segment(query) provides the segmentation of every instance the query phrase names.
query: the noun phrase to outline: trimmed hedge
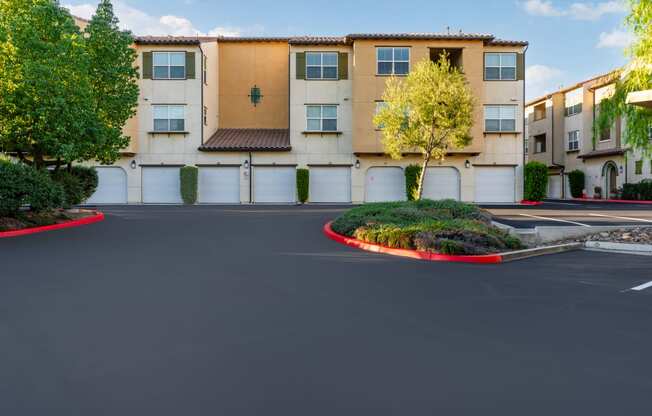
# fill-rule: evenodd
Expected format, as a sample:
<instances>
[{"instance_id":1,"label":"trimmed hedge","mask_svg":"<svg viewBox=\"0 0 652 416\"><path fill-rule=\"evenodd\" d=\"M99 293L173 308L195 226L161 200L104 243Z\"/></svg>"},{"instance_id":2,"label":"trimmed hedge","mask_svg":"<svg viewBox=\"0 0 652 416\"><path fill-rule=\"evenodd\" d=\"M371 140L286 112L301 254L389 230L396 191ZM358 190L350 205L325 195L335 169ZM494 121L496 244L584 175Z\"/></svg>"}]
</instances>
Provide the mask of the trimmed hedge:
<instances>
[{"instance_id":1,"label":"trimmed hedge","mask_svg":"<svg viewBox=\"0 0 652 416\"><path fill-rule=\"evenodd\" d=\"M583 191L585 187L585 175L583 171L579 170L572 170L568 175L569 184L572 197L574 198L578 198L582 197Z\"/></svg>"},{"instance_id":2,"label":"trimmed hedge","mask_svg":"<svg viewBox=\"0 0 652 416\"><path fill-rule=\"evenodd\" d=\"M412 164L405 168L406 192L407 200L412 201L418 199L418 183L419 177L421 173L422 167L419 165Z\"/></svg>"},{"instance_id":3,"label":"trimmed hedge","mask_svg":"<svg viewBox=\"0 0 652 416\"><path fill-rule=\"evenodd\" d=\"M525 180L524 199L530 201L540 201L546 198L547 194L548 178L548 169L545 164L535 161L530 161L525 166L525 172L524 174Z\"/></svg>"},{"instance_id":4,"label":"trimmed hedge","mask_svg":"<svg viewBox=\"0 0 652 416\"><path fill-rule=\"evenodd\" d=\"M299 168L296 172L296 185L298 198L299 202L304 203L308 201L309 195L309 170L304 168Z\"/></svg>"},{"instance_id":5,"label":"trimmed hedge","mask_svg":"<svg viewBox=\"0 0 652 416\"><path fill-rule=\"evenodd\" d=\"M34 169L33 167L18 163L4 161L0 163L0 216L16 216L22 206L29 205L32 211L40 212L62 207L65 200L63 187L53 181L47 171Z\"/></svg>"},{"instance_id":6,"label":"trimmed hedge","mask_svg":"<svg viewBox=\"0 0 652 416\"><path fill-rule=\"evenodd\" d=\"M646 179L638 183L628 183L623 185L622 191L621 198L627 200L643 200L647 201L652 200L652 180Z\"/></svg>"},{"instance_id":7,"label":"trimmed hedge","mask_svg":"<svg viewBox=\"0 0 652 416\"><path fill-rule=\"evenodd\" d=\"M183 166L180 170L180 191L182 199L184 203L190 205L195 204L197 200L198 190L198 168L195 166Z\"/></svg>"}]
</instances>

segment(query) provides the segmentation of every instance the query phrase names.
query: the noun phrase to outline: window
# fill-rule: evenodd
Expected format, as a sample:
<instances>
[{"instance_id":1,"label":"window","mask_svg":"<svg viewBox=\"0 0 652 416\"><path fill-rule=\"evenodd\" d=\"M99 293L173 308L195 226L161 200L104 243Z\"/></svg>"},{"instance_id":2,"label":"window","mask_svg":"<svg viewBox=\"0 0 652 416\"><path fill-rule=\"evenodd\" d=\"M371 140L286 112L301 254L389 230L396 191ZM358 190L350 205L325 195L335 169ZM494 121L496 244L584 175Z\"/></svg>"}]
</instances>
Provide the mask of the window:
<instances>
[{"instance_id":1,"label":"window","mask_svg":"<svg viewBox=\"0 0 652 416\"><path fill-rule=\"evenodd\" d=\"M568 117L576 115L582 113L582 108L583 96L584 92L583 88L578 88L571 91L565 93L564 97L565 105L565 116Z\"/></svg>"},{"instance_id":2,"label":"window","mask_svg":"<svg viewBox=\"0 0 652 416\"><path fill-rule=\"evenodd\" d=\"M540 135L534 136L534 143L535 147L534 149L534 153L545 153L546 151L546 137L545 133Z\"/></svg>"},{"instance_id":3,"label":"window","mask_svg":"<svg viewBox=\"0 0 652 416\"><path fill-rule=\"evenodd\" d=\"M635 174L638 175L642 175L643 165L643 161L641 160L635 162Z\"/></svg>"},{"instance_id":4,"label":"window","mask_svg":"<svg viewBox=\"0 0 652 416\"><path fill-rule=\"evenodd\" d=\"M206 106L204 106L203 109L203 123L206 127L207 125L207 112L208 110Z\"/></svg>"},{"instance_id":5,"label":"window","mask_svg":"<svg viewBox=\"0 0 652 416\"><path fill-rule=\"evenodd\" d=\"M574 130L576 131L572 131L568 132L568 150L570 151L575 150L579 150L579 130Z\"/></svg>"},{"instance_id":6,"label":"window","mask_svg":"<svg viewBox=\"0 0 652 416\"><path fill-rule=\"evenodd\" d=\"M541 120L546 118L546 102L544 102L539 104L534 107L534 121L536 121Z\"/></svg>"},{"instance_id":7,"label":"window","mask_svg":"<svg viewBox=\"0 0 652 416\"><path fill-rule=\"evenodd\" d=\"M600 141L607 141L611 140L611 130L612 129L608 128L603 130L600 132Z\"/></svg>"},{"instance_id":8,"label":"window","mask_svg":"<svg viewBox=\"0 0 652 416\"><path fill-rule=\"evenodd\" d=\"M405 47L380 47L376 49L377 55L377 75L407 75L409 71L410 48Z\"/></svg>"},{"instance_id":9,"label":"window","mask_svg":"<svg viewBox=\"0 0 652 416\"><path fill-rule=\"evenodd\" d=\"M578 114L582 113L582 103L578 103L571 106L565 107L565 116L568 117Z\"/></svg>"},{"instance_id":10,"label":"window","mask_svg":"<svg viewBox=\"0 0 652 416\"><path fill-rule=\"evenodd\" d=\"M329 79L334 80L338 79L338 52L306 52L306 79Z\"/></svg>"},{"instance_id":11,"label":"window","mask_svg":"<svg viewBox=\"0 0 652 416\"><path fill-rule=\"evenodd\" d=\"M179 132L184 131L185 127L184 106L180 105L153 105L154 127L154 131L159 132Z\"/></svg>"},{"instance_id":12,"label":"window","mask_svg":"<svg viewBox=\"0 0 652 416\"><path fill-rule=\"evenodd\" d=\"M516 106L512 105L487 105L485 108L485 132L516 132Z\"/></svg>"},{"instance_id":13,"label":"window","mask_svg":"<svg viewBox=\"0 0 652 416\"><path fill-rule=\"evenodd\" d=\"M332 131L332 132L337 131L337 105L309 105L306 107L307 123L307 131L327 132Z\"/></svg>"},{"instance_id":14,"label":"window","mask_svg":"<svg viewBox=\"0 0 652 416\"><path fill-rule=\"evenodd\" d=\"M153 52L153 79L185 79L185 52Z\"/></svg>"},{"instance_id":15,"label":"window","mask_svg":"<svg viewBox=\"0 0 652 416\"><path fill-rule=\"evenodd\" d=\"M516 80L516 71L517 53L485 53L485 80Z\"/></svg>"}]
</instances>

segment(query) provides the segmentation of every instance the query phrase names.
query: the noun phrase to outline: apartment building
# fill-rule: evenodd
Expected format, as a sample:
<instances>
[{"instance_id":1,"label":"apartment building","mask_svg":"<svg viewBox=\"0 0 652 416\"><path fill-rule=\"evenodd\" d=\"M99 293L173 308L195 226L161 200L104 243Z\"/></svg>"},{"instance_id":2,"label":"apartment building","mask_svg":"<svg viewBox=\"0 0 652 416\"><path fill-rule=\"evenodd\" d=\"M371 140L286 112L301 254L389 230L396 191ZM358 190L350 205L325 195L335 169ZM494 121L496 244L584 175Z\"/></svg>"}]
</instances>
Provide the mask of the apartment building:
<instances>
[{"instance_id":1,"label":"apartment building","mask_svg":"<svg viewBox=\"0 0 652 416\"><path fill-rule=\"evenodd\" d=\"M594 121L599 114L601 101L613 95L617 72L610 72L590 79L528 102L525 109L527 130L526 147L526 160L535 160L546 164L549 169L549 182L548 197L553 198L571 198L568 173L574 170L582 170L585 174L585 194L590 197L613 198L624 183L638 182L643 179L652 177L652 166L649 161L645 162L641 154L625 147L623 133L626 120L617 120L610 129L599 132L594 130Z\"/></svg>"},{"instance_id":2,"label":"apartment building","mask_svg":"<svg viewBox=\"0 0 652 416\"><path fill-rule=\"evenodd\" d=\"M260 37L138 37L134 40L141 79L137 113L124 129L133 140L113 166L97 166L101 183L89 203L180 203L179 169L186 164L199 167L199 203L292 203L296 201L296 168L307 168L310 173L309 203L354 203L406 199L404 167L420 161L420 155L407 152L402 160L393 160L384 154L380 140L382 132L371 121L381 102L387 76L406 76L411 66L422 59L437 59L442 51L448 51L456 64L463 70L476 97L475 122L472 142L466 149L452 149L442 163L435 162L428 168L426 197L485 202L513 202L521 199L523 156L523 56L527 42L499 40L484 34L363 34L342 36Z\"/></svg>"}]
</instances>

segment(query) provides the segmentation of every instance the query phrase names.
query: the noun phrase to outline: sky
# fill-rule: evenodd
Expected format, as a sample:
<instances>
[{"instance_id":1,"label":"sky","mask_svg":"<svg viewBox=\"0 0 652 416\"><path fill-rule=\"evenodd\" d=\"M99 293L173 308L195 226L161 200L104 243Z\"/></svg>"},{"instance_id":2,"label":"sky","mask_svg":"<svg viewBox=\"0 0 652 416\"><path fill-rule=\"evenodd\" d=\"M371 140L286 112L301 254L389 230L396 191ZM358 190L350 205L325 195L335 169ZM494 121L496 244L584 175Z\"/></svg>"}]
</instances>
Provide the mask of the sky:
<instances>
[{"instance_id":1,"label":"sky","mask_svg":"<svg viewBox=\"0 0 652 416\"><path fill-rule=\"evenodd\" d=\"M597 1L563 0L412 0L329 0L318 5L309 1L285 0L113 0L114 9L123 27L139 35L191 35L202 34L231 36L314 35L343 35L351 33L386 32L444 32L448 30L478 33L490 33L501 39L525 40L530 43L526 56L526 96L529 100L617 68L626 62L625 49L632 39L622 23L626 13L625 0ZM90 19L97 5L97 0L62 0L61 4L70 9L74 15Z\"/></svg>"}]
</instances>

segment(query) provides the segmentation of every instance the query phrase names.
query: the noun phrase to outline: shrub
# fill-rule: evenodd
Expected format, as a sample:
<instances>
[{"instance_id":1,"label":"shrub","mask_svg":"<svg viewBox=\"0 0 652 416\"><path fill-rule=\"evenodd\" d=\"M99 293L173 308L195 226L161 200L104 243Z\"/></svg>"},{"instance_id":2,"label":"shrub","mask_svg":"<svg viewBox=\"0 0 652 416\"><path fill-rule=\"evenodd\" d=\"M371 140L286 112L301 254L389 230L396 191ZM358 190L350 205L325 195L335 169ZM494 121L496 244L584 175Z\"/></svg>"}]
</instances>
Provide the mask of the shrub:
<instances>
[{"instance_id":1,"label":"shrub","mask_svg":"<svg viewBox=\"0 0 652 416\"><path fill-rule=\"evenodd\" d=\"M29 183L25 165L11 163L3 160L0 164L0 216L12 216L16 214L21 206L27 203L26 199L29 192Z\"/></svg>"},{"instance_id":2,"label":"shrub","mask_svg":"<svg viewBox=\"0 0 652 416\"><path fill-rule=\"evenodd\" d=\"M625 200L635 200L639 199L639 185L637 184L631 183L627 183L623 185L621 193L621 198Z\"/></svg>"},{"instance_id":3,"label":"shrub","mask_svg":"<svg viewBox=\"0 0 652 416\"><path fill-rule=\"evenodd\" d=\"M542 163L534 161L530 161L525 166L525 180L524 199L531 201L540 201L546 198L548 181L548 169L546 165Z\"/></svg>"},{"instance_id":4,"label":"shrub","mask_svg":"<svg viewBox=\"0 0 652 416\"><path fill-rule=\"evenodd\" d=\"M185 166L180 169L180 191L184 204L192 205L197 201L198 185L198 168L194 166Z\"/></svg>"},{"instance_id":5,"label":"shrub","mask_svg":"<svg viewBox=\"0 0 652 416\"><path fill-rule=\"evenodd\" d=\"M582 195L585 185L585 175L583 171L579 170L572 170L568 175L569 184L572 198L578 198L582 197Z\"/></svg>"},{"instance_id":6,"label":"shrub","mask_svg":"<svg viewBox=\"0 0 652 416\"><path fill-rule=\"evenodd\" d=\"M64 194L64 201L63 206L66 208L70 208L71 206L81 204L85 199L84 186L80 178L76 176L72 173L64 169L50 172L52 180L63 188Z\"/></svg>"},{"instance_id":7,"label":"shrub","mask_svg":"<svg viewBox=\"0 0 652 416\"><path fill-rule=\"evenodd\" d=\"M406 166L405 171L406 189L406 196L409 201L418 200L418 183L419 177L421 173L422 167L419 165L413 165Z\"/></svg>"},{"instance_id":8,"label":"shrub","mask_svg":"<svg viewBox=\"0 0 652 416\"><path fill-rule=\"evenodd\" d=\"M66 193L62 185L53 181L47 171L43 170L39 170L29 167L27 170L29 179L28 180L31 186L27 197L27 201L32 211L41 212L63 207L66 202Z\"/></svg>"},{"instance_id":9,"label":"shrub","mask_svg":"<svg viewBox=\"0 0 652 416\"><path fill-rule=\"evenodd\" d=\"M652 200L652 180L650 179L646 179L639 182L638 187L639 198L642 200Z\"/></svg>"},{"instance_id":10,"label":"shrub","mask_svg":"<svg viewBox=\"0 0 652 416\"><path fill-rule=\"evenodd\" d=\"M98 176L97 171L94 167L80 166L73 166L71 172L75 176L81 181L82 188L83 194L82 202L86 201L87 199L91 197L96 190L98 185Z\"/></svg>"},{"instance_id":11,"label":"shrub","mask_svg":"<svg viewBox=\"0 0 652 416\"><path fill-rule=\"evenodd\" d=\"M304 203L308 201L309 195L309 170L304 168L299 168L296 172L296 183L298 198L299 202Z\"/></svg>"}]
</instances>

